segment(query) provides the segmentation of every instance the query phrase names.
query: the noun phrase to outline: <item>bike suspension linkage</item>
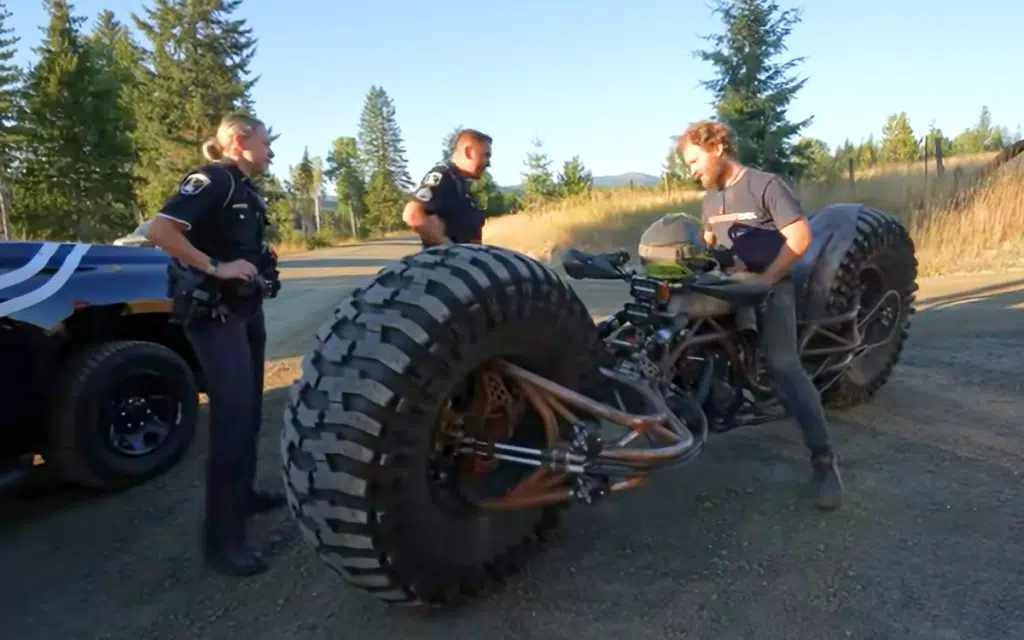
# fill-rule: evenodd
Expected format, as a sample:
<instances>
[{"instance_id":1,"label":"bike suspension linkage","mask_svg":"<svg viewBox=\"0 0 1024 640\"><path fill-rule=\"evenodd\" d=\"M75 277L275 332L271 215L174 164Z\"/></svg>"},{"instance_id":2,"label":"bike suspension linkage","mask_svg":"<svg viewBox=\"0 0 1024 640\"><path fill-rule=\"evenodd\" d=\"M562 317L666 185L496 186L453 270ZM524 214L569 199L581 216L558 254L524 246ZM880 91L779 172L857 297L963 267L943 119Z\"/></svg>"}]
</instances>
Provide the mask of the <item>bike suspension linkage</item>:
<instances>
[{"instance_id":1,"label":"bike suspension linkage","mask_svg":"<svg viewBox=\"0 0 1024 640\"><path fill-rule=\"evenodd\" d=\"M482 456L536 468L534 473L501 498L482 502L484 508L505 510L541 506L575 499L590 504L603 495L634 488L642 484L650 471L690 460L699 453L707 436L707 421L698 405L694 404L693 419L696 423L696 434L671 411L660 393L646 384L602 367L601 372L610 382L628 387L642 397L646 406L655 411L649 414L633 414L617 409L553 382L506 361L499 361L496 368L515 381L543 420L547 444L543 449L486 441L455 433L458 453ZM605 443L592 431L598 420L604 420L633 431L616 443ZM663 441L663 446L641 449L624 448L636 431ZM558 417L571 424L572 436L568 442L560 439ZM592 416L581 420L573 413L573 409L585 411ZM626 476L612 483L609 478L614 476ZM571 488L565 486L566 480L571 480Z\"/></svg>"}]
</instances>

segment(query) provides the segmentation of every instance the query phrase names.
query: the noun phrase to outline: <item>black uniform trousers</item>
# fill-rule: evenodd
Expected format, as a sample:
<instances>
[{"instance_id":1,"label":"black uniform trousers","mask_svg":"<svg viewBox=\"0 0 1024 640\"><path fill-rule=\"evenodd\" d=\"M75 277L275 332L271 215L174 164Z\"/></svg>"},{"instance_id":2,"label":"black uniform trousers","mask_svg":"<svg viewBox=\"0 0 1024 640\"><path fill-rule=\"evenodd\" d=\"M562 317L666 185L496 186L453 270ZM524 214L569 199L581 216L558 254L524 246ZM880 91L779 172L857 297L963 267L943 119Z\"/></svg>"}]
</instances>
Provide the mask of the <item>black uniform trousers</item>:
<instances>
[{"instance_id":1,"label":"black uniform trousers","mask_svg":"<svg viewBox=\"0 0 1024 640\"><path fill-rule=\"evenodd\" d=\"M262 414L262 400L266 335L262 304L253 310L230 313L224 322L206 319L186 327L186 333L198 357L207 386L210 409L209 432L209 450L206 465L206 512L204 526L204 542L209 550L215 551L231 547L237 548L245 544L245 525L253 495L257 455L257 446Z\"/></svg>"}]
</instances>

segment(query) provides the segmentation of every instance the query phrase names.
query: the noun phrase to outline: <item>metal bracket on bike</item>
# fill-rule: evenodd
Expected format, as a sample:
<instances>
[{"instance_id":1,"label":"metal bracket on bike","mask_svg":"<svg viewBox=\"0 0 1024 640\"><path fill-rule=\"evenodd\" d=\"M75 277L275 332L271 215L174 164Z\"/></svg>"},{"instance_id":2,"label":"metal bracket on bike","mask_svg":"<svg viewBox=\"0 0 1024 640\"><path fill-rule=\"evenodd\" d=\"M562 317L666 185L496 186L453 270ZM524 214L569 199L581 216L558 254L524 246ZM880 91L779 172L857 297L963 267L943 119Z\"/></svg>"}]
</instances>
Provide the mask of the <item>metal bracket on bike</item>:
<instances>
[{"instance_id":1,"label":"metal bracket on bike","mask_svg":"<svg viewBox=\"0 0 1024 640\"><path fill-rule=\"evenodd\" d=\"M586 475L580 475L575 477L573 492L574 498L584 504L589 505L593 505L610 493L610 483L606 477L597 477Z\"/></svg>"},{"instance_id":2,"label":"metal bracket on bike","mask_svg":"<svg viewBox=\"0 0 1024 640\"><path fill-rule=\"evenodd\" d=\"M603 442L600 437L592 432L593 425L587 421L573 423L573 431L572 438L570 443L572 451L585 456L588 461L596 458L603 449Z\"/></svg>"}]
</instances>

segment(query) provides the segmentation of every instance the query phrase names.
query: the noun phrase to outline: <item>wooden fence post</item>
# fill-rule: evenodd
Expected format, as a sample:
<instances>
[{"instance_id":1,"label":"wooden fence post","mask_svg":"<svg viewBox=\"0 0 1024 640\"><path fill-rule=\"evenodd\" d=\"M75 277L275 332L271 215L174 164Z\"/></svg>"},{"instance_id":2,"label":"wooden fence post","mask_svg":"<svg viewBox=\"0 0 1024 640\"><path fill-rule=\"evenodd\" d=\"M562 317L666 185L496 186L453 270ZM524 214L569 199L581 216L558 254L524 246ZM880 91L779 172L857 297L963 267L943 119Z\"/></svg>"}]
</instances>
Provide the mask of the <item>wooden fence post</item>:
<instances>
[{"instance_id":1,"label":"wooden fence post","mask_svg":"<svg viewBox=\"0 0 1024 640\"><path fill-rule=\"evenodd\" d=\"M927 141L927 134L922 140L922 144L924 155L924 198L927 199L928 189L928 163L929 151Z\"/></svg>"}]
</instances>

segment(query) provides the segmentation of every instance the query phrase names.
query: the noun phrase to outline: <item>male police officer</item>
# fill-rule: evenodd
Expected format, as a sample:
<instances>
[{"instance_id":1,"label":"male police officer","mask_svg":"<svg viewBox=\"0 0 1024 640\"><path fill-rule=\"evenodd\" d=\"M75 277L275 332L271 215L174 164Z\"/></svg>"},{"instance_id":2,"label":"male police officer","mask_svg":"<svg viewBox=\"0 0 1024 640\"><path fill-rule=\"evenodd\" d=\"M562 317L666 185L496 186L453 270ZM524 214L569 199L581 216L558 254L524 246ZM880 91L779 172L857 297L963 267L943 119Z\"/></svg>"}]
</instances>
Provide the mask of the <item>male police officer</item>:
<instances>
[{"instance_id":1,"label":"male police officer","mask_svg":"<svg viewBox=\"0 0 1024 640\"><path fill-rule=\"evenodd\" d=\"M706 120L692 123L679 138L679 146L692 175L700 180L707 191L703 205L704 237L709 246L717 244L738 259L735 266L750 271L774 289L762 312L761 347L769 371L778 385L781 398L800 426L811 457L817 507L824 509L840 507L843 487L830 440L820 396L802 365L797 348L794 287L789 275L791 266L802 256L810 243L811 232L801 207L790 185L780 176L743 166L735 156L734 133L723 123Z\"/></svg>"},{"instance_id":2,"label":"male police officer","mask_svg":"<svg viewBox=\"0 0 1024 640\"><path fill-rule=\"evenodd\" d=\"M490 164L492 138L474 129L464 129L456 136L450 162L433 167L422 180L413 198L407 203L403 213L403 219L420 237L424 248L449 243L481 243L485 215L478 207L469 190L469 179L479 179Z\"/></svg>"},{"instance_id":3,"label":"male police officer","mask_svg":"<svg viewBox=\"0 0 1024 640\"><path fill-rule=\"evenodd\" d=\"M210 401L210 427L203 556L212 569L228 575L252 575L267 568L262 558L245 545L245 526L248 515L285 505L282 496L259 494L253 489L258 437L262 411L263 368L266 337L261 293L244 293L260 280L257 267L264 253L263 236L267 224L265 203L255 190L249 177L266 169L271 162L270 139L264 125L251 117L227 116L222 122L215 137L203 144L203 152L210 163L188 174L148 227L147 237L206 283L205 289L217 302L197 317L192 313L181 322L200 362Z\"/></svg>"}]
</instances>

